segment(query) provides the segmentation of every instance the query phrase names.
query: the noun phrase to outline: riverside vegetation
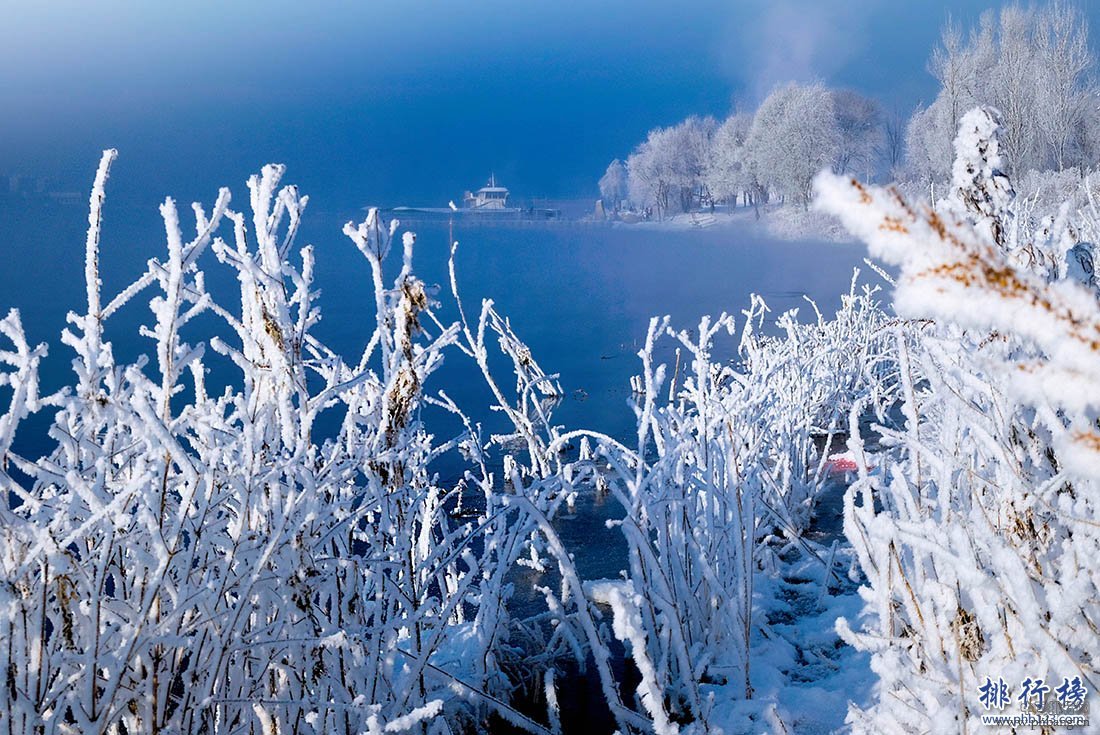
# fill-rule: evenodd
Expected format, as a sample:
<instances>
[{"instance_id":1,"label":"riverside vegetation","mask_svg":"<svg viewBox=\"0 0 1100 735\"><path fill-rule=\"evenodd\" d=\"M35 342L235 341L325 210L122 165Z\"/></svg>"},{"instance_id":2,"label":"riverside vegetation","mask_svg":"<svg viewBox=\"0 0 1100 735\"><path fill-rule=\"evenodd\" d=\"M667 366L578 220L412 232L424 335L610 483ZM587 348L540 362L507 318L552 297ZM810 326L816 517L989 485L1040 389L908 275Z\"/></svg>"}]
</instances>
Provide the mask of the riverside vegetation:
<instances>
[{"instance_id":1,"label":"riverside vegetation","mask_svg":"<svg viewBox=\"0 0 1100 735\"><path fill-rule=\"evenodd\" d=\"M886 293L854 284L837 314L802 322L789 312L771 337L759 329L767 305L755 298L739 319L725 313L685 330L657 317L648 328L635 381L636 435L629 445L600 432L556 425L550 400L561 390L489 300L470 310L461 302L456 252L452 249L449 293L439 294L414 276L414 236L371 214L343 230L370 265L376 308L368 345L361 355L337 355L311 334L319 318L311 246L296 250L295 236L308 200L271 165L249 180L249 214L233 209L226 189L209 209L193 204L194 234L185 234L173 200L163 202L167 251L119 294L103 295L99 275L100 225L113 150L104 153L92 191L85 255L86 311L71 315L61 342L74 354L72 386L44 396L38 374L47 347L28 343L14 309L0 323L6 346L0 354L0 482L8 499L0 509L0 729L9 733L460 733L507 725L534 733L561 732L558 686L566 666L591 667L620 733L797 732L804 714L757 691L759 651L784 645L769 611L779 604L776 577L797 558L820 574L822 600L835 579L861 584L862 614L836 621L839 634L869 656L876 683L867 706L850 704L847 723L858 732L961 732L978 722L977 688L986 676L1077 676L1094 692L1097 685L1100 524L1100 310L1085 233L1097 231L1092 189L1050 212L1014 197L998 147L999 115L979 108L961 119L951 193L934 207L827 172L816 179L818 202L899 271ZM617 502L628 562L618 579L583 579L555 524L560 513L586 492L605 492ZM844 498L845 545L826 548L806 534L838 444L845 442L856 477ZM432 379L443 359L472 361L509 429L489 434ZM148 354L127 365L115 360L110 318L139 297L149 305ZM51 411L50 449L43 457L20 457L12 441L29 416ZM534 572L537 612L511 605L520 566ZM204 272L230 268L240 289L228 302L208 292ZM209 367L218 361L233 374L227 385L210 390ZM445 457L466 469L446 484L434 466ZM448 413L461 430L441 437L428 421ZM718 340L734 340L737 360L714 359ZM657 364L656 346L672 341L676 364ZM457 322L438 320L440 298L458 306ZM637 674L626 678L615 651L625 651ZM401 248L397 273L386 274L390 248ZM541 711L519 704L532 688Z\"/></svg>"}]
</instances>

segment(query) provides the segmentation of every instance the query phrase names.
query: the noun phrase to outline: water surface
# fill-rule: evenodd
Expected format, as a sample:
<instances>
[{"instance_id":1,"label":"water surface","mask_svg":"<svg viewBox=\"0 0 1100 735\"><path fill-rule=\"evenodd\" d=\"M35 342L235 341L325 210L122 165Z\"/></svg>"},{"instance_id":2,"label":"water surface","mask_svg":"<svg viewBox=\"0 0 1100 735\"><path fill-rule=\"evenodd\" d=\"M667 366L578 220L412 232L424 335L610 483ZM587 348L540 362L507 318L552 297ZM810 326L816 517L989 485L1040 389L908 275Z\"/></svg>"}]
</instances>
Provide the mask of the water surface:
<instances>
[{"instance_id":1,"label":"water surface","mask_svg":"<svg viewBox=\"0 0 1100 735\"><path fill-rule=\"evenodd\" d=\"M816 242L786 242L770 239L755 228L675 231L552 224L508 226L458 220L451 231L445 222L408 222L401 228L416 231L415 270L426 283L439 285L439 314L445 322L458 317L449 292L447 266L450 237L458 241L457 264L459 286L468 315L474 320L482 299L492 298L547 373L558 373L565 394L555 413L556 422L571 428L586 427L624 439L633 433L629 378L640 370L638 355L651 316L670 315L675 326L694 328L702 316L733 312L741 325L751 292L763 295L772 310L770 320L789 308L799 308L803 319L814 316L803 295L813 298L826 315L836 308L865 252L857 245ZM84 309L83 254L87 216L84 205L8 197L0 200L0 310L18 306L31 341L51 344L43 375L47 390L71 382L71 351L58 340L67 312ZM354 363L371 333L374 303L367 263L340 230L344 222L363 215L355 208L340 213L307 211L299 242L315 244L322 319L316 335ZM109 197L104 214L102 264L105 300L143 272L148 257L164 257L164 226L154 206L115 205ZM489 395L469 361L455 351L426 387L432 392L443 388L477 419L493 422L486 408ZM130 361L153 344L136 333L138 325L151 324L147 291L124 308L106 326L117 357ZM237 300L232 274L208 253L204 262L210 289L231 307ZM212 321L199 322L184 337L194 342L208 339ZM228 368L214 355L208 361L215 380ZM736 338L727 338L717 354L730 355ZM23 450L40 449L33 437L22 436ZM399 269L397 252L390 258L391 276ZM180 207L186 236L190 211ZM672 362L671 341L659 355Z\"/></svg>"}]
</instances>

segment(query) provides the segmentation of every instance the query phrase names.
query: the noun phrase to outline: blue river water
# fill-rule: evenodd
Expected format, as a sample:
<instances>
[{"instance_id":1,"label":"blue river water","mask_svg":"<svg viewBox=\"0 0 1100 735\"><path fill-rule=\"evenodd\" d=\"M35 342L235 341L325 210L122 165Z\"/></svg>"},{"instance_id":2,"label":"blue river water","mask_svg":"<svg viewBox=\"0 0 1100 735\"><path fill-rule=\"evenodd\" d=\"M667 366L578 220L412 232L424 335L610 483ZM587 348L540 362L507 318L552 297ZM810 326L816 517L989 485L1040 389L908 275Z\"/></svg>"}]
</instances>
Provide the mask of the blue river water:
<instances>
[{"instance_id":1,"label":"blue river water","mask_svg":"<svg viewBox=\"0 0 1100 735\"><path fill-rule=\"evenodd\" d=\"M772 319L789 308L799 308L803 319L814 315L802 296L812 297L826 314L835 309L866 252L856 244L775 241L753 228L717 228L689 231L556 224L496 225L458 220L454 225L459 288L468 313L476 313L483 298L491 298L547 373L558 373L565 395L554 415L559 424L626 437L633 431L629 378L640 370L637 355L652 316L669 314L677 327L694 328L701 316L725 311L739 315L755 292L767 299ZM51 345L43 377L46 390L71 382L71 351L59 342L67 311L84 308L83 257L87 214L83 203L61 204L45 199L16 200L0 198L0 311L18 307L30 340ZM371 334L374 302L367 263L340 230L344 222L363 215L351 207L346 212L306 212L298 244L314 243L323 318L315 334L354 364ZM164 228L156 207L113 206L109 195L104 216L101 263L105 300L142 273L149 257L164 257ZM427 284L439 284L439 314L445 322L458 316L449 292L447 270L450 233L446 222L424 221L401 226L416 233L415 271ZM426 386L429 391L444 389L475 418L486 417L488 395L468 360L456 352ZM137 333L138 326L151 323L147 292L132 301L106 325L117 358L130 361L153 345ZM203 261L210 290L231 307L237 300L232 274L208 252ZM212 322L200 320L183 337L195 343L209 338ZM19 445L33 455L34 437L23 436ZM399 269L400 245L391 256L392 275ZM181 205L186 235L191 212ZM732 349L733 339L717 351Z\"/></svg>"},{"instance_id":2,"label":"blue river water","mask_svg":"<svg viewBox=\"0 0 1100 735\"><path fill-rule=\"evenodd\" d=\"M630 377L640 371L639 351L652 315L670 315L675 325L691 329L704 314L741 313L756 292L768 300L771 320L787 309L799 308L803 318L814 318L807 295L827 314L838 305L865 253L859 245L822 242L787 242L767 238L757 228L714 228L688 231L559 223L491 224L458 220L452 226L442 221L406 222L400 229L417 232L414 269L428 285L438 285L438 314L445 324L459 316L447 284L450 237L459 242L456 261L460 294L468 315L474 320L482 299L491 298L547 373L559 375L564 396L554 409L553 422L570 429L589 428L629 442L636 429L631 403ZM42 368L44 393L72 383L72 351L59 342L66 313L84 309L83 259L87 214L83 203L60 204L47 198L0 198L0 312L17 306L31 342L48 342L50 353ZM369 339L374 321L374 302L368 264L341 230L343 223L365 215L356 208L341 212L307 211L297 244L313 243L316 253L316 280L323 317L314 334L354 365ZM114 204L109 194L103 218L101 269L105 301L139 276L150 257L164 257L164 226L154 205ZM489 408L491 396L473 362L454 349L424 387L431 394L444 389L488 434L505 428ZM139 326L152 324L148 303L154 293L146 290L109 320L105 329L117 359L128 362L153 349L152 341L138 334ZM607 535L602 522L616 509L603 507L604 498L584 498L561 533L582 548ZM201 260L211 292L229 308L240 301L233 274L209 252ZM24 422L16 438L15 451L32 459L49 451L48 413ZM578 557L586 577L615 576L622 561L614 555L593 553ZM188 325L182 337L194 344L226 330L205 316ZM209 387L233 381L234 367L208 349ZM439 411L424 417L429 428L442 440L460 428ZM444 459L436 469L444 482L453 482L463 467ZM510 385L508 360L491 348L502 387ZM733 356L737 336L715 346L718 356ZM388 262L392 276L398 272L401 247L397 243ZM668 339L657 354L671 365L675 358ZM185 232L191 212L180 206ZM340 416L327 418L331 430Z\"/></svg>"}]
</instances>

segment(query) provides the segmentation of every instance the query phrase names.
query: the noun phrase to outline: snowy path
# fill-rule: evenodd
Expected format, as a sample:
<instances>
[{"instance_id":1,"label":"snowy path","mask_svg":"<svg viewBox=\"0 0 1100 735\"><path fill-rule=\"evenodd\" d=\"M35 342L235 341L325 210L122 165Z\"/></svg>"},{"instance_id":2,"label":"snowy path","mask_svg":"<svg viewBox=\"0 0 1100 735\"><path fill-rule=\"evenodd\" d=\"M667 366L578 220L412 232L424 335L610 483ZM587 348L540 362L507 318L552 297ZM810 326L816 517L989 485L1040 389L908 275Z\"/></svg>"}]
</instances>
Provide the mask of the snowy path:
<instances>
[{"instance_id":1,"label":"snowy path","mask_svg":"<svg viewBox=\"0 0 1100 735\"><path fill-rule=\"evenodd\" d=\"M858 652L842 641L835 631L837 617L856 618L862 606L855 584L844 573L848 548L838 551L839 584L834 580L828 593L822 596L820 577L821 565L815 560L793 564L775 584L773 607L767 613L769 641L758 628L758 640L754 648L754 682L757 698L774 701L778 718L790 732L813 735L843 730L848 701L867 704L874 681L869 655Z\"/></svg>"},{"instance_id":2,"label":"snowy path","mask_svg":"<svg viewBox=\"0 0 1100 735\"><path fill-rule=\"evenodd\" d=\"M857 589L862 581L854 563L853 551L843 534L843 497L846 484L838 482L821 494L807 538L824 548L835 548L831 573L827 578L827 587L823 590L824 568L820 561L803 552L791 559L775 589L774 606L767 614L770 632L782 639L770 641L756 658L758 690L762 696L770 687L775 697L778 717L794 732L810 735L843 729L849 700L863 705L868 701L875 679L868 654L858 652L841 640L835 629L839 616L855 621L863 605Z\"/></svg>"},{"instance_id":3,"label":"snowy path","mask_svg":"<svg viewBox=\"0 0 1100 735\"><path fill-rule=\"evenodd\" d=\"M867 704L875 681L868 654L860 653L842 641L835 630L836 619L842 616L855 623L863 604L858 594L859 581L851 579L853 553L842 534L843 485L838 483L823 493L806 537L816 551L824 548L824 560L835 540L837 547L827 590L823 590L824 565L822 561L801 549L789 553L781 560L780 574L774 577L762 572L757 577L758 622L753 637L751 680L754 688L754 702L741 704L743 712L730 712L726 723L745 723L727 732L761 732L818 735L847 731L844 722L849 702ZM750 713L759 714L764 709L766 721L749 722Z\"/></svg>"}]
</instances>

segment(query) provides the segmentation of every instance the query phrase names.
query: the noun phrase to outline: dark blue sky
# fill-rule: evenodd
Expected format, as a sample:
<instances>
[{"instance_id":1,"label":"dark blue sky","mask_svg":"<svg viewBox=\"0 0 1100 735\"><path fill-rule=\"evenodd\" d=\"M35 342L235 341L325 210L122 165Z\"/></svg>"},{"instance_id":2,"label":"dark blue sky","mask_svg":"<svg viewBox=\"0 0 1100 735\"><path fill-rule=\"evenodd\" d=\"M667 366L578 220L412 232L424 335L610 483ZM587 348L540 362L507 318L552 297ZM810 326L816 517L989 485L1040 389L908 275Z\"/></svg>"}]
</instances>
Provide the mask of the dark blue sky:
<instances>
[{"instance_id":1,"label":"dark blue sky","mask_svg":"<svg viewBox=\"0 0 1100 735\"><path fill-rule=\"evenodd\" d=\"M158 3L6 1L0 14L0 172L51 176L69 189L88 185L101 147L116 146L122 152L111 187L114 194L211 198L217 183L239 190L246 175L267 161L281 161L322 209L340 209L356 203L444 204L494 171L518 196L595 196L595 182L610 158L625 155L650 127L674 122L692 113L723 115L739 100L750 106L777 81L814 78L859 89L907 110L936 91L924 65L948 11L966 23L991 2L895 2L891 0L727 0L723 2L526 2L508 1L332 3L275 1Z\"/></svg>"}]
</instances>

